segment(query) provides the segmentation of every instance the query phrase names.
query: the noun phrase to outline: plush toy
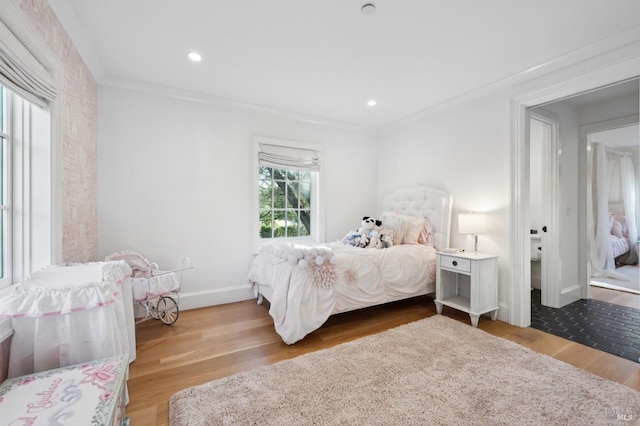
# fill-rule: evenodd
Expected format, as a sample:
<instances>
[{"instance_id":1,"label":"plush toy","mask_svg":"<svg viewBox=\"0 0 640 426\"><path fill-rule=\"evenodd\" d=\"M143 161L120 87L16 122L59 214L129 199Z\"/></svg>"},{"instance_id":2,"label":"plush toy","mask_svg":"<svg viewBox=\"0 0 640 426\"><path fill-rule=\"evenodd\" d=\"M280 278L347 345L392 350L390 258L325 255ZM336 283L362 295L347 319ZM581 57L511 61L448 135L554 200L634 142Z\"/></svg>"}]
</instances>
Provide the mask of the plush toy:
<instances>
[{"instance_id":1,"label":"plush toy","mask_svg":"<svg viewBox=\"0 0 640 426\"><path fill-rule=\"evenodd\" d=\"M392 246L393 246L393 238L391 232L392 231L382 231L381 230L378 245L377 243L376 248L388 248Z\"/></svg>"},{"instance_id":2,"label":"plush toy","mask_svg":"<svg viewBox=\"0 0 640 426\"><path fill-rule=\"evenodd\" d=\"M362 218L361 226L356 233L367 236L371 232L375 231L375 228L381 226L382 222L371 217L366 216Z\"/></svg>"},{"instance_id":3,"label":"plush toy","mask_svg":"<svg viewBox=\"0 0 640 426\"><path fill-rule=\"evenodd\" d=\"M348 233L342 241L342 243L363 248L382 248L387 245L380 240L380 233L377 227L381 226L382 222L381 221L371 217L366 216L362 218L361 226L357 231Z\"/></svg>"}]
</instances>

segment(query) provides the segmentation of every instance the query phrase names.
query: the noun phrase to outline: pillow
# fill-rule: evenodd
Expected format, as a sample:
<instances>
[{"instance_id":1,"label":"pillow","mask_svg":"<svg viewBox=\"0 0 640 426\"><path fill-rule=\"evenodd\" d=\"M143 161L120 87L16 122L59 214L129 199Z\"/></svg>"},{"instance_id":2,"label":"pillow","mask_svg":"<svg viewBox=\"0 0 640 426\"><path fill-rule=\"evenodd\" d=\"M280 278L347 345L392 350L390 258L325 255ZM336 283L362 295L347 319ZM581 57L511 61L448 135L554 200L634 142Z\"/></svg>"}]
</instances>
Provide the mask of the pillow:
<instances>
[{"instance_id":1,"label":"pillow","mask_svg":"<svg viewBox=\"0 0 640 426\"><path fill-rule=\"evenodd\" d=\"M406 227L405 222L402 218L395 216L387 215L386 217L384 213L381 219L382 223L380 227L381 232L385 231L389 231L392 233L392 237L393 245L398 245L403 243L405 232Z\"/></svg>"},{"instance_id":2,"label":"pillow","mask_svg":"<svg viewBox=\"0 0 640 426\"><path fill-rule=\"evenodd\" d=\"M432 236L433 230L428 220L425 217L423 226L421 229L418 239L418 243L424 245L435 246L433 239L432 241Z\"/></svg>"},{"instance_id":3,"label":"pillow","mask_svg":"<svg viewBox=\"0 0 640 426\"><path fill-rule=\"evenodd\" d=\"M394 244L430 244L430 226L425 218L416 216L406 215L390 211L388 212L383 212L382 219L382 228L385 228L385 223L387 223L391 220L393 226L398 221L404 225L402 225L403 231L402 236L397 236L397 239L394 239ZM395 241L401 241L398 243Z\"/></svg>"},{"instance_id":4,"label":"pillow","mask_svg":"<svg viewBox=\"0 0 640 426\"><path fill-rule=\"evenodd\" d=\"M625 237L628 232L626 225L626 221L624 216L619 215L615 214L610 215L611 224L611 228L610 233L615 236L620 237Z\"/></svg>"},{"instance_id":5,"label":"pillow","mask_svg":"<svg viewBox=\"0 0 640 426\"><path fill-rule=\"evenodd\" d=\"M421 231L424 229L424 218L403 215L402 217L406 222L406 227L405 234L403 240L403 244L418 244Z\"/></svg>"}]
</instances>

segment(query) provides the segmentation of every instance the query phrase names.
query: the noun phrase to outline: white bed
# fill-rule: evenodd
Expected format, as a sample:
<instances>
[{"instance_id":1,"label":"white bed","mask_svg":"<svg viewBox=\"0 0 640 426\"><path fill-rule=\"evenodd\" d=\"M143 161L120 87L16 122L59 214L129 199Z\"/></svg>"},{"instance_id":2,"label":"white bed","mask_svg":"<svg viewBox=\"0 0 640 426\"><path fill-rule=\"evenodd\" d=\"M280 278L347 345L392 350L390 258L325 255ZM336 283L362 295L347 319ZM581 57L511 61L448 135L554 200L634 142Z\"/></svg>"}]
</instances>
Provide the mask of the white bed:
<instances>
[{"instance_id":1,"label":"white bed","mask_svg":"<svg viewBox=\"0 0 640 426\"><path fill-rule=\"evenodd\" d=\"M451 212L451 195L445 191L421 185L413 185L384 196L380 213L390 212L427 219L431 227L430 242L425 244L402 244L383 249L353 247L337 243L308 246L301 246L289 243L266 243L253 261L249 274L249 279L259 303L265 298L271 303L269 312L273 319L276 330L286 344L293 344L321 326L330 315L435 292L436 249L448 247ZM322 258L321 265L312 260L304 268L290 260L293 252L300 256L300 252Z\"/></svg>"},{"instance_id":2,"label":"white bed","mask_svg":"<svg viewBox=\"0 0 640 426\"><path fill-rule=\"evenodd\" d=\"M623 202L615 202L609 201L609 208L610 231L609 242L611 252L616 264L637 264L637 256L630 252L633 247L633 244L630 239L626 220L624 206Z\"/></svg>"}]
</instances>

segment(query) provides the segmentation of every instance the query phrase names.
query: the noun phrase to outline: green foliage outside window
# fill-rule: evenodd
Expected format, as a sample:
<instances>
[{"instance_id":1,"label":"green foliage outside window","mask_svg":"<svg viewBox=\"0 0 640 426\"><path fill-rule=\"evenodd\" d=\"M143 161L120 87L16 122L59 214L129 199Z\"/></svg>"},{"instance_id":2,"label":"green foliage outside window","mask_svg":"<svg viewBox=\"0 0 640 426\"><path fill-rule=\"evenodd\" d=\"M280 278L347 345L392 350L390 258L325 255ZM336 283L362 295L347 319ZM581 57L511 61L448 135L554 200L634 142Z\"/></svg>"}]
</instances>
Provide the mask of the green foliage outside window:
<instances>
[{"instance_id":1,"label":"green foliage outside window","mask_svg":"<svg viewBox=\"0 0 640 426\"><path fill-rule=\"evenodd\" d=\"M259 166L259 214L260 234L261 238L299 237L310 235L311 198L311 173L307 171L290 170L265 166Z\"/></svg>"}]
</instances>

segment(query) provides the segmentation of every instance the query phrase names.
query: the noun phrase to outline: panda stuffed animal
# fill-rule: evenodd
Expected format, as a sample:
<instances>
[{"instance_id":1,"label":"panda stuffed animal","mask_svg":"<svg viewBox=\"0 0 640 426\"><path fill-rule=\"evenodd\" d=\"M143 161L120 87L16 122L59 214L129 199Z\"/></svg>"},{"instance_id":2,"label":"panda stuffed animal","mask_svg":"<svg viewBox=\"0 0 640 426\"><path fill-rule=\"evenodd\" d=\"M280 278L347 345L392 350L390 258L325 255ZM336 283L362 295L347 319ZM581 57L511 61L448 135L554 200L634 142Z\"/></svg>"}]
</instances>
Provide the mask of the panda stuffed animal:
<instances>
[{"instance_id":1,"label":"panda stuffed animal","mask_svg":"<svg viewBox=\"0 0 640 426\"><path fill-rule=\"evenodd\" d=\"M371 217L366 216L362 218L361 227L356 232L363 237L360 238L368 240L364 246L367 247L378 247L380 240L379 231L375 228L382 225L381 221Z\"/></svg>"}]
</instances>

